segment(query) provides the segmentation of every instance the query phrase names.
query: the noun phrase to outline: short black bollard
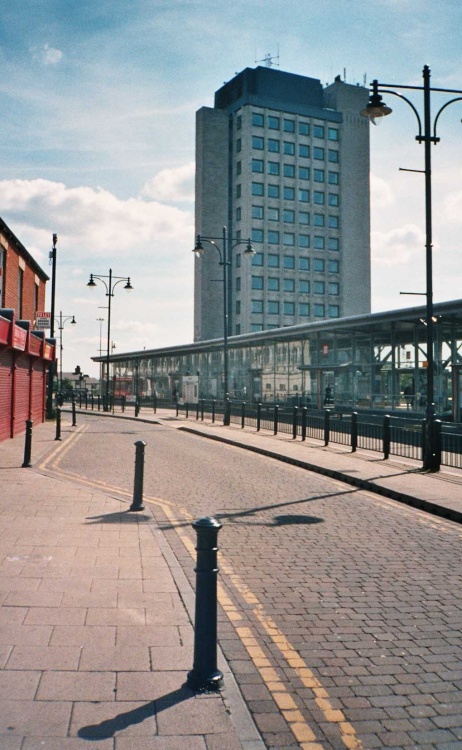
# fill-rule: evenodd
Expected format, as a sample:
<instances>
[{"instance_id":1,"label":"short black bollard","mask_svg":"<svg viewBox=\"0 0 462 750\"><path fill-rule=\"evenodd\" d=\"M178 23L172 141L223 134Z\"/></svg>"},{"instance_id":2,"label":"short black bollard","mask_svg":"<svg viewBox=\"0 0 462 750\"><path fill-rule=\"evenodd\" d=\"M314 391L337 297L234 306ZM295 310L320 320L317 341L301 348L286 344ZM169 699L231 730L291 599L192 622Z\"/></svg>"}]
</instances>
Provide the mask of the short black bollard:
<instances>
[{"instance_id":1,"label":"short black bollard","mask_svg":"<svg viewBox=\"0 0 462 750\"><path fill-rule=\"evenodd\" d=\"M257 410L256 427L256 431L259 432L261 428L261 410L262 406L260 402L258 403L257 404Z\"/></svg>"},{"instance_id":2,"label":"short black bollard","mask_svg":"<svg viewBox=\"0 0 462 750\"><path fill-rule=\"evenodd\" d=\"M226 398L224 404L223 426L230 426L231 418L231 402L229 398Z\"/></svg>"},{"instance_id":3,"label":"short black bollard","mask_svg":"<svg viewBox=\"0 0 462 750\"><path fill-rule=\"evenodd\" d=\"M140 403L138 397L135 401L135 417L138 417L140 409Z\"/></svg>"},{"instance_id":4,"label":"short black bollard","mask_svg":"<svg viewBox=\"0 0 462 750\"><path fill-rule=\"evenodd\" d=\"M298 413L299 409L298 406L293 406L293 413L292 434L292 438L295 440L297 436L298 430Z\"/></svg>"},{"instance_id":5,"label":"short black bollard","mask_svg":"<svg viewBox=\"0 0 462 750\"><path fill-rule=\"evenodd\" d=\"M32 467L31 458L32 436L32 431L33 421L29 419L26 422L25 445L24 454L24 461L21 468L28 468Z\"/></svg>"},{"instance_id":6,"label":"short black bollard","mask_svg":"<svg viewBox=\"0 0 462 750\"><path fill-rule=\"evenodd\" d=\"M101 399L100 395L98 395L97 400L97 410L100 411L101 407Z\"/></svg>"},{"instance_id":7,"label":"short black bollard","mask_svg":"<svg viewBox=\"0 0 462 750\"><path fill-rule=\"evenodd\" d=\"M278 435L278 425L279 409L279 405L276 404L274 407L274 435Z\"/></svg>"},{"instance_id":8,"label":"short black bollard","mask_svg":"<svg viewBox=\"0 0 462 750\"><path fill-rule=\"evenodd\" d=\"M94 408L94 396L92 393L91 398L91 409L93 412Z\"/></svg>"},{"instance_id":9,"label":"short black bollard","mask_svg":"<svg viewBox=\"0 0 462 750\"><path fill-rule=\"evenodd\" d=\"M384 459L388 459L390 454L391 434L391 428L390 424L391 420L390 415L385 415L383 419L383 449Z\"/></svg>"},{"instance_id":10,"label":"short black bollard","mask_svg":"<svg viewBox=\"0 0 462 750\"><path fill-rule=\"evenodd\" d=\"M204 692L217 692L223 687L223 674L217 669L217 554L218 548L217 544L218 532L223 526L216 518L206 517L197 520L192 525L197 534L196 582L194 656L193 667L187 677L187 685L194 690Z\"/></svg>"},{"instance_id":11,"label":"short black bollard","mask_svg":"<svg viewBox=\"0 0 462 750\"><path fill-rule=\"evenodd\" d=\"M358 438L358 412L352 412L351 419L351 446L352 452L356 452L357 448Z\"/></svg>"},{"instance_id":12,"label":"short black bollard","mask_svg":"<svg viewBox=\"0 0 462 750\"><path fill-rule=\"evenodd\" d=\"M61 439L61 409L59 406L56 411L56 431L55 440L60 441Z\"/></svg>"},{"instance_id":13,"label":"short black bollard","mask_svg":"<svg viewBox=\"0 0 462 750\"><path fill-rule=\"evenodd\" d=\"M302 441L306 441L307 423L307 407L302 407L302 416L301 433L301 437Z\"/></svg>"},{"instance_id":14,"label":"short black bollard","mask_svg":"<svg viewBox=\"0 0 462 750\"><path fill-rule=\"evenodd\" d=\"M204 399L201 399L201 421L204 421Z\"/></svg>"},{"instance_id":15,"label":"short black bollard","mask_svg":"<svg viewBox=\"0 0 462 750\"><path fill-rule=\"evenodd\" d=\"M212 423L216 422L215 421L215 418L216 402L214 398L212 401Z\"/></svg>"},{"instance_id":16,"label":"short black bollard","mask_svg":"<svg viewBox=\"0 0 462 750\"><path fill-rule=\"evenodd\" d=\"M77 423L76 420L76 404L74 399L72 402L72 426L75 427Z\"/></svg>"},{"instance_id":17,"label":"short black bollard","mask_svg":"<svg viewBox=\"0 0 462 750\"><path fill-rule=\"evenodd\" d=\"M243 430L245 426L246 408L246 402L242 402L241 409L241 427Z\"/></svg>"},{"instance_id":18,"label":"short black bollard","mask_svg":"<svg viewBox=\"0 0 462 750\"><path fill-rule=\"evenodd\" d=\"M326 447L329 443L330 435L330 411L329 409L325 409L324 414L324 444Z\"/></svg>"},{"instance_id":19,"label":"short black bollard","mask_svg":"<svg viewBox=\"0 0 462 750\"><path fill-rule=\"evenodd\" d=\"M129 509L131 511L139 511L144 510L143 499L143 489L144 467L144 452L146 444L144 441L140 440L134 443L136 447L135 466L134 483L133 502Z\"/></svg>"}]
</instances>

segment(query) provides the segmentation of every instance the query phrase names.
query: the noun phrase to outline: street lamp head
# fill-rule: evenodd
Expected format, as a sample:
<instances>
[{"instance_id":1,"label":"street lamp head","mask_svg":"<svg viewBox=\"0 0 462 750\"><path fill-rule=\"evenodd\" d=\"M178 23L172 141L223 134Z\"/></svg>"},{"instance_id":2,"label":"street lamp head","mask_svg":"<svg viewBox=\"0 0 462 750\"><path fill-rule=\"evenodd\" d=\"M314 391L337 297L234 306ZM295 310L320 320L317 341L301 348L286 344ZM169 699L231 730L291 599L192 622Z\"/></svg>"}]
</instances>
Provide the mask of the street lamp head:
<instances>
[{"instance_id":1,"label":"street lamp head","mask_svg":"<svg viewBox=\"0 0 462 750\"><path fill-rule=\"evenodd\" d=\"M96 287L96 284L93 278L93 274L90 274L90 279L88 283L87 284L88 287L92 288Z\"/></svg>"},{"instance_id":2,"label":"street lamp head","mask_svg":"<svg viewBox=\"0 0 462 750\"><path fill-rule=\"evenodd\" d=\"M75 325L76 323L75 316L72 316L72 321L71 319L70 324Z\"/></svg>"},{"instance_id":3,"label":"street lamp head","mask_svg":"<svg viewBox=\"0 0 462 750\"><path fill-rule=\"evenodd\" d=\"M244 254L248 256L253 256L257 253L256 252L251 244L250 237L247 243L244 253Z\"/></svg>"},{"instance_id":4,"label":"street lamp head","mask_svg":"<svg viewBox=\"0 0 462 750\"><path fill-rule=\"evenodd\" d=\"M393 110L383 102L381 96L378 92L378 84L377 80L373 80L373 89L366 108L361 111L361 115L368 118L374 125L380 124L382 117L389 115Z\"/></svg>"},{"instance_id":5,"label":"street lamp head","mask_svg":"<svg viewBox=\"0 0 462 750\"><path fill-rule=\"evenodd\" d=\"M58 241L58 237L56 233L53 233L52 238L54 248L55 247Z\"/></svg>"},{"instance_id":6,"label":"street lamp head","mask_svg":"<svg viewBox=\"0 0 462 750\"><path fill-rule=\"evenodd\" d=\"M128 277L127 282L124 287L125 290L129 291L133 290L133 288L130 281L130 277Z\"/></svg>"},{"instance_id":7,"label":"street lamp head","mask_svg":"<svg viewBox=\"0 0 462 750\"><path fill-rule=\"evenodd\" d=\"M196 242L193 251L197 257L199 257L205 252L205 248L203 247L200 234L198 234L196 238Z\"/></svg>"}]
</instances>

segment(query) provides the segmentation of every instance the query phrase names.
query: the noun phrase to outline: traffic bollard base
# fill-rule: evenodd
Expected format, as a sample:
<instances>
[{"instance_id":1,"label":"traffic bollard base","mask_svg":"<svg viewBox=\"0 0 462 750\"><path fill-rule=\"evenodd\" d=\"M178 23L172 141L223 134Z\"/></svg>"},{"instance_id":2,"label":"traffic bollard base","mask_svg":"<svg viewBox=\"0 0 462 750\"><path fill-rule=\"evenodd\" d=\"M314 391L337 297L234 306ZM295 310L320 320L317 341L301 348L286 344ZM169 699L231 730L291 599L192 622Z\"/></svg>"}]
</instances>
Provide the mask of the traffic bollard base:
<instances>
[{"instance_id":1,"label":"traffic bollard base","mask_svg":"<svg viewBox=\"0 0 462 750\"><path fill-rule=\"evenodd\" d=\"M132 503L132 504L129 508L129 512L137 511L141 511L145 509L145 506L143 505L138 505L134 503Z\"/></svg>"},{"instance_id":2,"label":"traffic bollard base","mask_svg":"<svg viewBox=\"0 0 462 750\"><path fill-rule=\"evenodd\" d=\"M222 672L218 670L210 675L205 676L194 671L194 669L188 673L187 678L186 685L191 689L198 692L208 693L211 692L218 692L224 688L224 680Z\"/></svg>"}]
</instances>

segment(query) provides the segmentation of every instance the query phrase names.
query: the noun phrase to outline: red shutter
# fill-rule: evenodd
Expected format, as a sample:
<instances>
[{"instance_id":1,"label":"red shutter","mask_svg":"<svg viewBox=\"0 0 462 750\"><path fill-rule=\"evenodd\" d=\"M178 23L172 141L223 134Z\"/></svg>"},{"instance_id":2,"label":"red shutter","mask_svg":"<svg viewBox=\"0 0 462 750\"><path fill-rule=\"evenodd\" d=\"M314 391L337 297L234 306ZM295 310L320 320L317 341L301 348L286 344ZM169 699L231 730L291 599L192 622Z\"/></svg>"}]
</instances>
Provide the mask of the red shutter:
<instances>
[{"instance_id":1,"label":"red shutter","mask_svg":"<svg viewBox=\"0 0 462 750\"><path fill-rule=\"evenodd\" d=\"M14 355L12 350L3 349L0 353L0 441L10 438L12 433L12 419L11 421L12 409L13 381L13 371Z\"/></svg>"},{"instance_id":2,"label":"red shutter","mask_svg":"<svg viewBox=\"0 0 462 750\"><path fill-rule=\"evenodd\" d=\"M16 357L14 373L14 411L13 434L14 436L25 431L25 423L29 416L29 405L30 395L29 391L30 385L30 361L28 355L16 353Z\"/></svg>"},{"instance_id":3,"label":"red shutter","mask_svg":"<svg viewBox=\"0 0 462 750\"><path fill-rule=\"evenodd\" d=\"M46 376L45 363L42 359L33 363L31 379L31 405L30 410L31 418L35 423L43 422L45 418L45 382Z\"/></svg>"}]
</instances>

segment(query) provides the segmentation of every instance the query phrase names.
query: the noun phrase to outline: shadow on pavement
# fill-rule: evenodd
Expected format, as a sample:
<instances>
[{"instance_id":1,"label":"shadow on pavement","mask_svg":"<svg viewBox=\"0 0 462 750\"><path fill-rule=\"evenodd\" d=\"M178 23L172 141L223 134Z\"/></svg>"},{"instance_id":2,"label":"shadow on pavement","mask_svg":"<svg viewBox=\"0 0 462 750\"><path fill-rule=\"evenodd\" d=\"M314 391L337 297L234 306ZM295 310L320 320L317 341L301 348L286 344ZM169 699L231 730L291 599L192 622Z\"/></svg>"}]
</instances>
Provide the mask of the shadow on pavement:
<instances>
[{"instance_id":1,"label":"shadow on pavement","mask_svg":"<svg viewBox=\"0 0 462 750\"><path fill-rule=\"evenodd\" d=\"M118 523L135 524L139 522L152 522L152 517L149 515L137 512L136 514L128 510L124 511L89 517L86 520L87 524L91 524L112 523L116 524Z\"/></svg>"},{"instance_id":2,"label":"shadow on pavement","mask_svg":"<svg viewBox=\"0 0 462 750\"><path fill-rule=\"evenodd\" d=\"M77 737L90 741L98 741L109 738L129 727L141 723L148 718L184 701L194 697L195 693L185 686L181 688L163 696L161 698L138 707L130 711L118 714L112 718L93 725L88 725L79 729L77 733Z\"/></svg>"}]
</instances>

